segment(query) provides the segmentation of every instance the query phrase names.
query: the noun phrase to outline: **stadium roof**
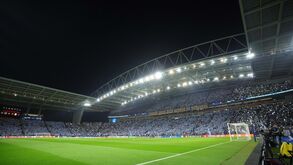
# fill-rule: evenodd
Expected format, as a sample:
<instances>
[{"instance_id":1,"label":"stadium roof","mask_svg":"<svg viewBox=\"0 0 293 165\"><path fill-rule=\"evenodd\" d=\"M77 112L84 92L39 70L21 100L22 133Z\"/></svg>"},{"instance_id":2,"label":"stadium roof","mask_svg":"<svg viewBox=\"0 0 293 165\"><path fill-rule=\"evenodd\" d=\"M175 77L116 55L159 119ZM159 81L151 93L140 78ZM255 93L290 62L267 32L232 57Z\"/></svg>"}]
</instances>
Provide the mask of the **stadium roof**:
<instances>
[{"instance_id":1,"label":"stadium roof","mask_svg":"<svg viewBox=\"0 0 293 165\"><path fill-rule=\"evenodd\" d=\"M65 109L68 110L77 110L83 108L86 110L97 110L95 106L86 107L83 105L87 105L87 102L94 102L95 98L65 91L51 88L39 85L29 83L10 79L2 77L0 77L0 101L7 102L12 102L21 103L27 106L35 106L43 108Z\"/></svg>"},{"instance_id":2,"label":"stadium roof","mask_svg":"<svg viewBox=\"0 0 293 165\"><path fill-rule=\"evenodd\" d=\"M219 81L228 80L229 76L234 78L255 77L265 79L283 75L291 75L293 70L292 64L293 40L293 0L239 0L245 33L226 37L196 45L173 52L147 62L121 74L101 87L92 94L97 98L96 104L100 105L107 109L114 109L139 99L162 92L166 92L179 88L198 84L199 83L207 83L213 80ZM247 56L257 56L254 60L248 60Z\"/></svg>"},{"instance_id":3,"label":"stadium roof","mask_svg":"<svg viewBox=\"0 0 293 165\"><path fill-rule=\"evenodd\" d=\"M255 73L257 77L268 78L281 73L279 72L291 72L290 69L292 65L292 58L287 57L283 58L274 55L279 55L288 53L293 51L293 0L239 0L244 28L245 33L247 40L248 47L255 53L259 56L263 55L267 57L261 59L255 63Z\"/></svg>"},{"instance_id":4,"label":"stadium roof","mask_svg":"<svg viewBox=\"0 0 293 165\"><path fill-rule=\"evenodd\" d=\"M274 54L280 51L288 49L292 49L293 42L292 38L293 34L293 0L240 0L240 5L243 22L246 35L249 47L253 51L258 54L266 53L268 52Z\"/></svg>"},{"instance_id":5,"label":"stadium roof","mask_svg":"<svg viewBox=\"0 0 293 165\"><path fill-rule=\"evenodd\" d=\"M91 104L94 104L105 109L112 110L134 101L140 99L153 95L160 95L157 93L175 91L178 88L182 88L211 82L224 81L240 78L249 78L253 77L253 73L251 65L251 60L255 54L249 52L246 44L245 35L244 33L226 37L192 46L170 53L154 59L138 66L123 73L110 81L101 87L92 94L97 100Z\"/></svg>"}]
</instances>

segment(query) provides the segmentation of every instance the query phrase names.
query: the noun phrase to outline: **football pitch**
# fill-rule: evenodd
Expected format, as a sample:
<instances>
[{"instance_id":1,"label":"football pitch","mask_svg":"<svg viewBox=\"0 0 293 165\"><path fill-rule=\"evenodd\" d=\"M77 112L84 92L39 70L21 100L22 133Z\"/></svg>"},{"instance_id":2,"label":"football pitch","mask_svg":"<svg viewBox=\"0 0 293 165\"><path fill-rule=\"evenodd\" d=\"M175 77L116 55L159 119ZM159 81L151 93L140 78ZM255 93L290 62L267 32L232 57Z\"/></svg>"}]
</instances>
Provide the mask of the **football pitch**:
<instances>
[{"instance_id":1,"label":"football pitch","mask_svg":"<svg viewBox=\"0 0 293 165\"><path fill-rule=\"evenodd\" d=\"M257 143L251 141L239 142L230 142L228 138L36 138L32 139L0 139L0 164L7 165L34 165L38 164L47 165L127 165L220 165L240 165L244 164L249 155L255 147Z\"/></svg>"}]
</instances>

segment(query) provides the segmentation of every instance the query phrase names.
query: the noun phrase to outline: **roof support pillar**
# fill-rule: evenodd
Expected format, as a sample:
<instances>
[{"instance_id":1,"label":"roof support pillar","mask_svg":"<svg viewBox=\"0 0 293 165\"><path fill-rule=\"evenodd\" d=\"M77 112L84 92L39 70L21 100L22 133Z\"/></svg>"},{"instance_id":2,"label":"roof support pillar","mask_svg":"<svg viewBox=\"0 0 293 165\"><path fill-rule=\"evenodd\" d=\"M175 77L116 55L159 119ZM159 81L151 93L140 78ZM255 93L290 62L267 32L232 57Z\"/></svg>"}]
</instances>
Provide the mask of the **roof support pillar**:
<instances>
[{"instance_id":1,"label":"roof support pillar","mask_svg":"<svg viewBox=\"0 0 293 165\"><path fill-rule=\"evenodd\" d=\"M74 111L73 114L72 123L80 124L83 114L84 110L82 109L80 110Z\"/></svg>"}]
</instances>

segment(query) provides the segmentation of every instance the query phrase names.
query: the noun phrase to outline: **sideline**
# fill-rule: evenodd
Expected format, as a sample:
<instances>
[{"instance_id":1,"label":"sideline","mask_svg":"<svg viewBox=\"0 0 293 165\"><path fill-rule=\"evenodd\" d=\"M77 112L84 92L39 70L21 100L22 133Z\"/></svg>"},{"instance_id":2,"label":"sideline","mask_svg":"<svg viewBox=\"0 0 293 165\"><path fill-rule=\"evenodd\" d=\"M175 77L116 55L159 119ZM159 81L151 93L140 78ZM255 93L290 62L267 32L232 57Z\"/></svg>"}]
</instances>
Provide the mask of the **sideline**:
<instances>
[{"instance_id":1,"label":"sideline","mask_svg":"<svg viewBox=\"0 0 293 165\"><path fill-rule=\"evenodd\" d=\"M158 159L153 160L141 163L135 164L138 165L142 165L149 164L151 163L160 161L176 157L184 155L195 152L211 148L221 145L229 143L231 143L231 141L227 142L225 142L216 144L201 148L185 152L169 156Z\"/></svg>"}]
</instances>

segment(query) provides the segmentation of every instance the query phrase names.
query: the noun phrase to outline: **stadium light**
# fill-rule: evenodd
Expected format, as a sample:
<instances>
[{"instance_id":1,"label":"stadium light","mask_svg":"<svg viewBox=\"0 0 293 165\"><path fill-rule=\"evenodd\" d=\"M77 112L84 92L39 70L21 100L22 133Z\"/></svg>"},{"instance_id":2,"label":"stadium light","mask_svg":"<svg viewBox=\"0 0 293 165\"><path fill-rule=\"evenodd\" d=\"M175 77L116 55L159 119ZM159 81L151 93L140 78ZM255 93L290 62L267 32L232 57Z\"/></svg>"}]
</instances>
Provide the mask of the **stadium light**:
<instances>
[{"instance_id":1,"label":"stadium light","mask_svg":"<svg viewBox=\"0 0 293 165\"><path fill-rule=\"evenodd\" d=\"M240 73L239 78L243 78L244 76L244 74L241 74Z\"/></svg>"},{"instance_id":2,"label":"stadium light","mask_svg":"<svg viewBox=\"0 0 293 165\"><path fill-rule=\"evenodd\" d=\"M233 76L232 74L230 77L231 79L235 77Z\"/></svg>"},{"instance_id":3,"label":"stadium light","mask_svg":"<svg viewBox=\"0 0 293 165\"><path fill-rule=\"evenodd\" d=\"M170 86L167 86L166 89L169 90L170 90Z\"/></svg>"},{"instance_id":4,"label":"stadium light","mask_svg":"<svg viewBox=\"0 0 293 165\"><path fill-rule=\"evenodd\" d=\"M90 107L92 105L88 102L87 102L83 104L85 107Z\"/></svg>"},{"instance_id":5,"label":"stadium light","mask_svg":"<svg viewBox=\"0 0 293 165\"><path fill-rule=\"evenodd\" d=\"M187 82L183 82L182 85L183 87L187 86Z\"/></svg>"},{"instance_id":6,"label":"stadium light","mask_svg":"<svg viewBox=\"0 0 293 165\"><path fill-rule=\"evenodd\" d=\"M251 59L254 58L255 54L249 51L246 56L247 59Z\"/></svg>"},{"instance_id":7,"label":"stadium light","mask_svg":"<svg viewBox=\"0 0 293 165\"><path fill-rule=\"evenodd\" d=\"M236 56L235 55L233 59L236 60L239 58Z\"/></svg>"},{"instance_id":8,"label":"stadium light","mask_svg":"<svg viewBox=\"0 0 293 165\"><path fill-rule=\"evenodd\" d=\"M180 67L176 69L177 73L181 73L181 68Z\"/></svg>"},{"instance_id":9,"label":"stadium light","mask_svg":"<svg viewBox=\"0 0 293 165\"><path fill-rule=\"evenodd\" d=\"M181 87L181 84L179 83L178 82L177 87Z\"/></svg>"},{"instance_id":10,"label":"stadium light","mask_svg":"<svg viewBox=\"0 0 293 165\"><path fill-rule=\"evenodd\" d=\"M223 63L226 63L227 62L227 58L222 58L219 60Z\"/></svg>"},{"instance_id":11,"label":"stadium light","mask_svg":"<svg viewBox=\"0 0 293 165\"><path fill-rule=\"evenodd\" d=\"M254 74L253 73L249 73L248 72L247 77L253 78L254 76Z\"/></svg>"},{"instance_id":12,"label":"stadium light","mask_svg":"<svg viewBox=\"0 0 293 165\"><path fill-rule=\"evenodd\" d=\"M97 102L100 102L102 100L99 98L97 98Z\"/></svg>"},{"instance_id":13,"label":"stadium light","mask_svg":"<svg viewBox=\"0 0 293 165\"><path fill-rule=\"evenodd\" d=\"M211 60L211 65L214 65L215 63L215 61L213 60Z\"/></svg>"},{"instance_id":14,"label":"stadium light","mask_svg":"<svg viewBox=\"0 0 293 165\"><path fill-rule=\"evenodd\" d=\"M169 74L172 75L174 74L174 70L172 68L170 71L169 69Z\"/></svg>"},{"instance_id":15,"label":"stadium light","mask_svg":"<svg viewBox=\"0 0 293 165\"><path fill-rule=\"evenodd\" d=\"M151 80L151 76L146 76L144 79L145 82L147 82Z\"/></svg>"},{"instance_id":16,"label":"stadium light","mask_svg":"<svg viewBox=\"0 0 293 165\"><path fill-rule=\"evenodd\" d=\"M157 71L154 75L155 79L159 80L160 79L163 77L163 73L158 71L158 73Z\"/></svg>"},{"instance_id":17,"label":"stadium light","mask_svg":"<svg viewBox=\"0 0 293 165\"><path fill-rule=\"evenodd\" d=\"M191 80L190 82L189 80L188 85L192 85L193 84Z\"/></svg>"},{"instance_id":18,"label":"stadium light","mask_svg":"<svg viewBox=\"0 0 293 165\"><path fill-rule=\"evenodd\" d=\"M219 79L220 78L216 77L215 76L214 81L219 81Z\"/></svg>"},{"instance_id":19,"label":"stadium light","mask_svg":"<svg viewBox=\"0 0 293 165\"><path fill-rule=\"evenodd\" d=\"M205 63L201 62L203 63L200 63L200 65L201 67L205 66Z\"/></svg>"},{"instance_id":20,"label":"stadium light","mask_svg":"<svg viewBox=\"0 0 293 165\"><path fill-rule=\"evenodd\" d=\"M149 78L151 80L155 79L155 76L154 75L150 75Z\"/></svg>"},{"instance_id":21,"label":"stadium light","mask_svg":"<svg viewBox=\"0 0 293 165\"><path fill-rule=\"evenodd\" d=\"M140 84L144 83L144 79L142 78L141 78L138 80Z\"/></svg>"}]
</instances>

